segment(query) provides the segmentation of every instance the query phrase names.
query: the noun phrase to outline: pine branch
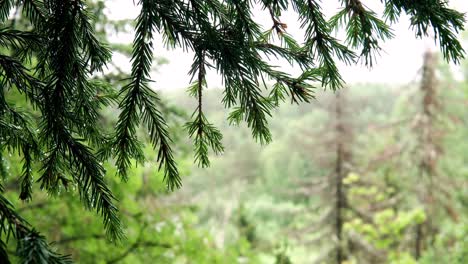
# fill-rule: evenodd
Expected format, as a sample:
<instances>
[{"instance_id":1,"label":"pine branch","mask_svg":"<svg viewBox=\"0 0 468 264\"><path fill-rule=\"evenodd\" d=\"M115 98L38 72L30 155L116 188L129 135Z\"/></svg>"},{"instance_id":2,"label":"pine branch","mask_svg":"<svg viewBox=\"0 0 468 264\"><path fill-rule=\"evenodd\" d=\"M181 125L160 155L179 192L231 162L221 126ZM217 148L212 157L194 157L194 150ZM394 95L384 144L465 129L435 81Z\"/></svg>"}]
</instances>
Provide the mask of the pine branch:
<instances>
[{"instance_id":1,"label":"pine branch","mask_svg":"<svg viewBox=\"0 0 468 264\"><path fill-rule=\"evenodd\" d=\"M222 135L220 131L207 120L204 114L202 105L203 89L206 83L206 77L205 79L206 72L205 51L201 51L196 54L196 58L192 66L190 73L194 76L197 74L197 80L189 89L189 93L198 100L198 105L193 114L192 115L193 120L184 126L188 130L190 138L194 138L195 162L197 162L200 167L209 167L210 163L208 156L208 148L211 148L216 155L221 154L224 150L222 143Z\"/></svg>"},{"instance_id":2,"label":"pine branch","mask_svg":"<svg viewBox=\"0 0 468 264\"><path fill-rule=\"evenodd\" d=\"M156 105L159 101L159 99L153 91L148 87L144 87L143 93L145 94L142 98L143 107L141 115L143 123L147 126L152 144L155 149L159 147L157 158L156 160L159 164L159 169L164 168L164 180L167 184L169 190L173 190L181 187L181 181L175 160L174 159L172 149L171 147L172 141L169 135L165 121Z\"/></svg>"},{"instance_id":3,"label":"pine branch","mask_svg":"<svg viewBox=\"0 0 468 264\"><path fill-rule=\"evenodd\" d=\"M438 0L408 1L410 0L385 0L385 16L392 22L396 22L399 18L402 12L404 12L411 17L411 25L416 34L417 39L429 35L429 28L432 27L435 41L439 40L439 45L443 55L447 62L451 60L455 63L459 63L465 56L465 52L456 34L464 30L465 20L465 14L448 8L448 1Z\"/></svg>"},{"instance_id":4,"label":"pine branch","mask_svg":"<svg viewBox=\"0 0 468 264\"><path fill-rule=\"evenodd\" d=\"M22 148L23 158L23 170L21 178L21 189L20 196L19 196L21 200L31 200L32 198L32 183L33 179L32 175L33 159L30 146L26 146Z\"/></svg>"},{"instance_id":5,"label":"pine branch","mask_svg":"<svg viewBox=\"0 0 468 264\"><path fill-rule=\"evenodd\" d=\"M217 62L217 68L220 68L223 75L226 88L225 95L223 99L224 104L228 107L235 106L234 110L230 114L228 119L231 124L237 124L241 121L244 120L252 131L252 136L263 144L271 142L271 134L268 128L268 124L267 117L271 115L270 111L274 106L268 99L263 96L260 90L259 83L260 74L262 70L269 67L264 62L258 59L259 55L255 51L251 50L243 51L244 52L240 58L234 54L230 57L231 52L235 51L233 48L228 46L230 50L228 53L223 55L223 59Z\"/></svg>"},{"instance_id":6,"label":"pine branch","mask_svg":"<svg viewBox=\"0 0 468 264\"><path fill-rule=\"evenodd\" d=\"M283 58L287 60L291 65L295 65L296 63L303 69L305 69L312 66L313 64L312 60L305 51L300 48L295 42L294 44L290 43L293 42L293 39L287 35L283 35L282 39L284 39L288 44L292 44L287 47L283 47L277 46L273 44L262 42L256 42L255 45L258 49L267 55L267 57L272 54L276 58ZM294 49L290 47L294 45Z\"/></svg>"},{"instance_id":7,"label":"pine branch","mask_svg":"<svg viewBox=\"0 0 468 264\"><path fill-rule=\"evenodd\" d=\"M86 51L84 55L84 59L86 64L90 63L90 73L97 71L102 71L105 65L111 58L111 52L107 46L98 41L94 33L94 31L89 20L93 19L85 10L81 10L78 14L79 27L78 30L81 31L80 35L84 38L83 45L84 43L83 49Z\"/></svg>"},{"instance_id":8,"label":"pine branch","mask_svg":"<svg viewBox=\"0 0 468 264\"><path fill-rule=\"evenodd\" d=\"M193 49L195 36L193 30L194 25L198 22L193 20L193 14L185 3L182 1L162 0L152 3L147 0L140 0L140 4L148 7L147 11L151 12L152 28L163 34L166 45L172 47L179 45L186 49ZM200 0L192 0L191 2L192 6L200 6ZM205 1L209 3L213 1Z\"/></svg>"},{"instance_id":9,"label":"pine branch","mask_svg":"<svg viewBox=\"0 0 468 264\"><path fill-rule=\"evenodd\" d=\"M17 214L13 208L13 205L0 193L0 234L4 234L7 238L12 235L16 237L17 235L16 233L19 228L25 228L26 222L22 217Z\"/></svg>"},{"instance_id":10,"label":"pine branch","mask_svg":"<svg viewBox=\"0 0 468 264\"><path fill-rule=\"evenodd\" d=\"M321 74L321 69L312 69L305 71L299 77L295 78L290 78L287 74L267 68L265 68L265 72L273 79L277 81L273 86L271 90L269 98L270 98L275 106L278 106L280 101L285 101L286 96L291 96L291 103L295 103L298 104L302 102L306 102L308 103L315 98L313 92L314 86L309 82L320 82Z\"/></svg>"},{"instance_id":11,"label":"pine branch","mask_svg":"<svg viewBox=\"0 0 468 264\"><path fill-rule=\"evenodd\" d=\"M364 58L366 66L372 67L380 50L379 40L384 41L393 37L394 35L388 25L383 21L377 17L376 13L371 10L365 8L365 7L360 0L342 0L344 8L333 17L330 20L331 27L334 28L346 27L347 35L346 41L352 48L361 48L361 52L360 56Z\"/></svg>"},{"instance_id":12,"label":"pine branch","mask_svg":"<svg viewBox=\"0 0 468 264\"><path fill-rule=\"evenodd\" d=\"M332 27L325 19L321 11L320 6L315 0L300 1L296 0L292 2L295 9L299 14L302 23L300 27L305 28L306 43L306 47L310 56L317 58L320 64L320 67L324 69L322 80L322 86L329 86L334 90L340 88L343 82L342 78L339 72L333 57L335 55L341 60L348 64L354 62L355 54L345 46L339 43L338 40L331 36L330 34Z\"/></svg>"},{"instance_id":13,"label":"pine branch","mask_svg":"<svg viewBox=\"0 0 468 264\"><path fill-rule=\"evenodd\" d=\"M44 1L40 0L22 0L23 6L22 10L24 14L33 24L38 30L43 30L43 26L46 25L46 21L47 19L46 15L47 11L45 9L44 5Z\"/></svg>"},{"instance_id":14,"label":"pine branch","mask_svg":"<svg viewBox=\"0 0 468 264\"><path fill-rule=\"evenodd\" d=\"M11 57L3 55L0 55L0 75L1 77L0 84L7 89L15 88L21 93L25 94L26 98L36 107L42 104L40 95L44 86L42 82L29 74L27 68L21 64L21 62Z\"/></svg>"},{"instance_id":15,"label":"pine branch","mask_svg":"<svg viewBox=\"0 0 468 264\"><path fill-rule=\"evenodd\" d=\"M96 52L94 43L87 43L92 33L86 33L88 25L85 20L83 11L84 5L79 1L55 1L47 2L53 12L46 28L49 38L46 49L40 58L41 74L46 76L48 82L43 92L44 103L41 108L43 116L41 138L49 149L48 154L42 169L42 174L39 180L42 187L53 193L57 191L60 183L67 187L68 180L64 173L65 171L72 172L73 178L79 188L80 197L86 206L97 211L103 218L104 226L110 239L119 239L123 237L120 221L117 215L117 209L113 203L114 197L104 182L104 169L89 147L82 143L81 139L75 137L72 132L90 136L77 127L83 126L83 122L79 122L81 112L71 114L69 98L75 94L85 95L88 89L87 74L103 65L106 61L99 61L91 62L90 68L86 68L88 57L92 60L106 59L106 57L92 55ZM96 125L95 120L87 120L91 126ZM88 110L94 110L99 106L95 105Z\"/></svg>"},{"instance_id":16,"label":"pine branch","mask_svg":"<svg viewBox=\"0 0 468 264\"><path fill-rule=\"evenodd\" d=\"M448 8L448 1L440 0L425 0L421 1L401 0L385 0L385 17L392 22L396 22L399 18L402 12L404 12L411 17L410 21L417 38L421 38L424 36L429 36L429 30L431 26L434 34L433 37L436 42L438 40L441 51L447 61L452 61L458 64L465 55L465 52L456 34L464 30L465 20L465 14Z\"/></svg>"},{"instance_id":17,"label":"pine branch","mask_svg":"<svg viewBox=\"0 0 468 264\"><path fill-rule=\"evenodd\" d=\"M7 20L10 14L10 12L13 8L15 3L15 0L2 0L0 3L0 22L4 23L6 19Z\"/></svg>"},{"instance_id":18,"label":"pine branch","mask_svg":"<svg viewBox=\"0 0 468 264\"><path fill-rule=\"evenodd\" d=\"M271 19L273 23L272 27L270 31L274 29L279 36L280 36L286 33L286 30L287 26L284 22L283 24L278 17L281 13L281 8L276 5L272 6L269 5L269 3L267 3L264 1L263 0L264 8L264 9L268 9Z\"/></svg>"},{"instance_id":19,"label":"pine branch","mask_svg":"<svg viewBox=\"0 0 468 264\"><path fill-rule=\"evenodd\" d=\"M2 147L0 147L0 179L1 177L0 184L0 192L2 192L4 191L4 187L2 184L3 181L7 178L8 174L7 169L5 165L5 159L3 155L4 148Z\"/></svg>"},{"instance_id":20,"label":"pine branch","mask_svg":"<svg viewBox=\"0 0 468 264\"><path fill-rule=\"evenodd\" d=\"M268 143L272 140L270 132L268 128L268 122L266 118L271 115L270 111L273 107L270 101L259 92L258 81L250 79L243 74L241 69L239 75L235 77L235 79L229 81L229 84L226 80L226 85L231 85L237 88L242 88L241 92L239 92L239 106L234 109L230 114L228 118L231 124L237 124L242 120L246 121L248 125L251 129L253 138L263 144Z\"/></svg>"},{"instance_id":21,"label":"pine branch","mask_svg":"<svg viewBox=\"0 0 468 264\"><path fill-rule=\"evenodd\" d=\"M139 122L140 117L148 129L152 143L154 148L158 150L157 162L159 162L159 168L164 167L164 178L170 190L180 187L181 183L180 178L172 152L170 144L171 140L169 137L165 121L157 107L157 104L159 100L155 92L151 90L148 86L152 57L152 47L153 31L160 21L156 15L158 3L148 0L139 1L143 8L137 21L137 31L134 43L134 51L132 57L132 71L130 83L123 88L121 92L124 97L119 106L122 109L116 129L116 139L115 143L117 160L116 163L119 169L119 173L125 180L127 177L127 170L131 163L131 158L135 158L137 161L142 162L143 156L139 142L135 138L135 129ZM173 35L174 38L177 39L177 35Z\"/></svg>"},{"instance_id":22,"label":"pine branch","mask_svg":"<svg viewBox=\"0 0 468 264\"><path fill-rule=\"evenodd\" d=\"M20 199L24 200L28 200L31 198L32 188L32 172L33 160L40 154L40 148L35 134L31 130L31 124L28 117L7 105L6 106L7 111L3 113L3 116L0 116L0 142L6 145L10 149L17 151L23 156L23 169L21 177L21 188Z\"/></svg>"},{"instance_id":23,"label":"pine branch","mask_svg":"<svg viewBox=\"0 0 468 264\"><path fill-rule=\"evenodd\" d=\"M69 257L58 254L50 249L50 246L46 243L45 238L32 228L29 225L21 216L17 214L11 203L2 195L0 193L0 234L4 234L7 239L12 235L18 241L16 250L16 254L19 258L21 263L42 263L40 264L53 263L57 264L72 263ZM1 250L6 248L4 242L0 240L0 259L7 257L6 250Z\"/></svg>"},{"instance_id":24,"label":"pine branch","mask_svg":"<svg viewBox=\"0 0 468 264\"><path fill-rule=\"evenodd\" d=\"M7 248L6 244L2 241L0 239L0 262L2 263L9 264L11 263L8 256Z\"/></svg>"},{"instance_id":25,"label":"pine branch","mask_svg":"<svg viewBox=\"0 0 468 264\"><path fill-rule=\"evenodd\" d=\"M99 81L82 79L80 78L77 83L76 88L77 97L73 109L75 123L80 124L81 125L74 125L76 131L99 151L105 146L110 144L110 135L105 132L106 128L101 125L103 118L101 114L103 108L107 107L117 102L117 92L108 84ZM87 76L84 72L82 76ZM75 71L79 72L79 68Z\"/></svg>"},{"instance_id":26,"label":"pine branch","mask_svg":"<svg viewBox=\"0 0 468 264\"><path fill-rule=\"evenodd\" d=\"M52 251L46 241L44 236L41 235L34 229L23 235L20 239L19 238L16 254L19 258L21 263L28 263L51 264L67 264L72 262L69 256L64 256Z\"/></svg>"},{"instance_id":27,"label":"pine branch","mask_svg":"<svg viewBox=\"0 0 468 264\"><path fill-rule=\"evenodd\" d=\"M21 31L12 29L5 28L0 30L0 46L7 48L12 49L16 57L22 59L30 57L33 51L38 51L41 46L41 36L35 33L25 31Z\"/></svg>"}]
</instances>

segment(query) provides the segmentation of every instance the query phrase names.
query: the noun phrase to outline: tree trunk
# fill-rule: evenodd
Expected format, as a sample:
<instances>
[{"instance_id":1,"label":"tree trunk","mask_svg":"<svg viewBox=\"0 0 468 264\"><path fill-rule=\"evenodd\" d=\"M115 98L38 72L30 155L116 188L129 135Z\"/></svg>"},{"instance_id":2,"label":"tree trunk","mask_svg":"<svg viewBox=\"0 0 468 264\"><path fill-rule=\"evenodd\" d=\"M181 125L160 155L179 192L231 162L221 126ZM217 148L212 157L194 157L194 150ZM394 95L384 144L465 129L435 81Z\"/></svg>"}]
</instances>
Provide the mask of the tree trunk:
<instances>
[{"instance_id":1,"label":"tree trunk","mask_svg":"<svg viewBox=\"0 0 468 264\"><path fill-rule=\"evenodd\" d=\"M344 126L342 118L343 113L342 110L342 99L339 91L336 94L335 114L336 120L336 124L335 128L337 137L336 142L336 161L335 166L336 188L336 216L335 221L336 235L338 242L336 254L336 263L339 264L344 263L345 257L343 250L343 222L344 224L343 216L343 212L345 205L345 198L343 188L344 168L343 164L346 158L344 150L343 141L345 137L345 133Z\"/></svg>"},{"instance_id":2,"label":"tree trunk","mask_svg":"<svg viewBox=\"0 0 468 264\"><path fill-rule=\"evenodd\" d=\"M433 179L436 175L436 170L439 148L437 143L438 139L435 135L436 110L440 106L437 100L436 87L436 55L428 51L424 55L424 61L421 85L420 89L423 95L422 102L422 113L417 126L419 137L421 152L421 158L419 162L420 178L423 184L419 199L424 206L426 217L426 221L417 225L416 229L415 246L415 258L419 259L429 240L433 240L435 236L432 220L433 214L433 210L436 200L433 195L434 188L433 183Z\"/></svg>"}]
</instances>

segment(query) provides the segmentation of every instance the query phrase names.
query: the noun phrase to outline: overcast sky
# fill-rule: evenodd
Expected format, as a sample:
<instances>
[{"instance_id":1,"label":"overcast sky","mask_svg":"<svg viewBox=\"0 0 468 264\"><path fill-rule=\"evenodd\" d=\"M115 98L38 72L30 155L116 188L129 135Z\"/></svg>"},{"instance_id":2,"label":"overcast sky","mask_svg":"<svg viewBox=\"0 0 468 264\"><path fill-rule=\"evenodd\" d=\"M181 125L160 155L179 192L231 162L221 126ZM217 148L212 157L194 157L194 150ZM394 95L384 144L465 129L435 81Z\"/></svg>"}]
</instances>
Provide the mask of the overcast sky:
<instances>
[{"instance_id":1,"label":"overcast sky","mask_svg":"<svg viewBox=\"0 0 468 264\"><path fill-rule=\"evenodd\" d=\"M432 39L417 40L409 27L408 17L403 16L400 22L392 26L396 37L382 45L383 50L374 67L369 69L359 64L351 66L339 65L343 77L347 83L366 82L382 82L400 84L404 84L413 80L421 66L423 52L428 49L437 49ZM173 50L169 51L164 48L159 38L155 43L155 56L168 58L169 63L160 67L158 71L151 76L157 89L178 88L184 88L188 86L189 78L187 74L193 58L191 54L185 53L181 50ZM112 4L108 4L109 10L108 14L112 19L136 18L138 14L138 9L132 0L111 0ZM280 20L288 25L288 33L300 40L304 39L295 13L284 13ZM339 0L323 0L324 13L328 16L333 15L339 9ZM255 20L269 28L272 24L268 13L259 8L254 11ZM450 0L451 7L463 12L468 12L468 0ZM208 77L208 86L213 87L221 86L221 78L214 72L209 72ZM370 8L379 12L383 9L381 1L375 0L362 1ZM120 36L118 41L131 41L133 36L124 37ZM119 64L125 67L125 62L119 58ZM294 69L289 70L294 74Z\"/></svg>"}]
</instances>

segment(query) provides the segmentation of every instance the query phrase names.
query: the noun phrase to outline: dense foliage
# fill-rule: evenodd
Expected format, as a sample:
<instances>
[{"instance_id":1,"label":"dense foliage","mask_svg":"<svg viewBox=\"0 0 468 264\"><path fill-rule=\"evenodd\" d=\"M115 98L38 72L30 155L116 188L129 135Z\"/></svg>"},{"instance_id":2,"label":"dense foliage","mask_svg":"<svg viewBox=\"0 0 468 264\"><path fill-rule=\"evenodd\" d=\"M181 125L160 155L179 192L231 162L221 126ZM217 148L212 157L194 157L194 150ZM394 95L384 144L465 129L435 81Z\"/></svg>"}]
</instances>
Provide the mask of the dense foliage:
<instances>
[{"instance_id":1,"label":"dense foliage","mask_svg":"<svg viewBox=\"0 0 468 264\"><path fill-rule=\"evenodd\" d=\"M222 134L208 119L203 92L207 85L206 72L212 68L222 76L224 86L221 101L230 112L226 119L235 124L245 121L255 139L263 143L272 141L267 119L278 105L288 97L295 103L310 102L315 87L329 87L335 90L342 86L343 81L336 65L338 60L351 64L360 60L371 67L383 41L393 37L390 23L396 22L403 13L409 15L416 37L426 36L432 33L447 61L459 62L465 54L456 34L463 29L464 14L448 8L446 1L428 0L420 2L393 0L383 1L385 21L358 0L342 1L342 9L327 22L318 1L219 1L215 0L139 1L141 9L135 25L136 32L131 55L132 67L130 77L124 76L123 84L113 76L103 76L104 69L111 61L111 49L122 50L104 43L99 33L105 32L105 18L96 13L101 25L93 19L93 1L69 0L1 0L0 5L0 52L0 156L0 172L3 179L12 174L6 163L21 167L13 184L0 183L0 256L3 262L8 262L8 245L13 237L16 242L15 256L23 263L66 263L72 260L55 252L36 229L15 208L9 190L18 189L19 200L30 202L37 187L52 196L63 195L64 191L77 193L85 208L95 211L100 217L108 238L116 242L125 236L116 202L117 194L112 191L106 175L117 174L123 181L130 181L134 163L142 164L149 158L160 169L168 189L173 190L181 186L180 168L176 164L174 137L166 117L174 112L149 85L155 35L161 34L167 48L181 48L195 53L192 68L187 70L194 80L188 92L196 98L196 109L185 128L194 142L195 160L202 168L208 166L210 149L216 154L223 153ZM285 32L287 25L280 20L281 13L291 9L299 16L304 33L304 44L294 39ZM145 226L138 228L135 245L123 251L124 258L139 246L169 248L174 244L144 240ZM302 69L301 74L295 77L268 62L267 56L281 58ZM251 13L256 4L271 15L272 28L264 30ZM256 245L249 222L240 216L240 233L246 237L246 249ZM119 112L118 118L104 116L105 111L117 105ZM145 143L150 143L157 154L153 157L148 157ZM344 43L334 37L334 31L346 31ZM343 246L337 245L339 261L344 259ZM343 180L346 174L340 169L338 179ZM417 199L424 200L428 196L423 194ZM120 186L124 200L125 188ZM434 227L429 223L424 230ZM201 239L196 233L192 239ZM342 202L338 207L345 209Z\"/></svg>"}]
</instances>

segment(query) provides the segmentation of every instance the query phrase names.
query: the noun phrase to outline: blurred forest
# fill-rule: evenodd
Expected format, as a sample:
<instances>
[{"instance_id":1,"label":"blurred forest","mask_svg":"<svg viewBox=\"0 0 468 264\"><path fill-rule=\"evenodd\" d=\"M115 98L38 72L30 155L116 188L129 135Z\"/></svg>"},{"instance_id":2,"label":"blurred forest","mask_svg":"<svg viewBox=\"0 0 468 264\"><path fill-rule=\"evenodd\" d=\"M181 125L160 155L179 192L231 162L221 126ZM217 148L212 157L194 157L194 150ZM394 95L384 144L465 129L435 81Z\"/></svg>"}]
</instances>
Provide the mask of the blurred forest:
<instances>
[{"instance_id":1,"label":"blurred forest","mask_svg":"<svg viewBox=\"0 0 468 264\"><path fill-rule=\"evenodd\" d=\"M205 91L204 108L207 116L224 134L225 153L211 157L211 168L202 169L193 164L192 145L184 127L196 103L184 90L165 90L161 92L167 106L165 110L175 139L177 159L183 179L183 188L174 192L168 192L154 161L157 155L149 145L145 150L148 161L145 166L138 166L129 171L129 181L124 183L116 176L116 168L110 163L104 164L108 175L106 179L117 198L127 238L121 242L107 241L99 215L84 209L71 185L52 198L37 186L31 204L18 201L18 179L22 169L21 156L9 155L3 156L6 196L26 219L51 241L59 252L70 254L76 263L257 263L286 264L329 263L376 263L427 264L432 263L463 264L468 261L468 62L463 62L460 68L461 78L455 78L454 70L444 63L437 53L427 52L424 56L424 63L412 82L405 85L391 85L366 83L351 85L337 92L317 90L313 103L297 105L284 102L269 120L274 142L263 146L252 139L250 130L243 125L233 126L227 121L228 111L221 105L222 91L215 88ZM92 6L98 18L101 38L105 39L110 31L123 32L130 30L131 21L108 21L104 15L102 1ZM104 78L118 87L127 73L116 65L111 65L109 74L95 78ZM118 114L112 106L103 110L103 124L112 128ZM8 100L19 107L31 107L17 94L9 94ZM127 45L112 44L120 55L128 56L131 51ZM21 20L15 20L15 27L22 27ZM159 65L164 63L165 59L158 59Z\"/></svg>"},{"instance_id":2,"label":"blurred forest","mask_svg":"<svg viewBox=\"0 0 468 264\"><path fill-rule=\"evenodd\" d=\"M166 92L164 96L171 105L177 105L178 113L172 128L174 133L180 135L178 142L179 163L182 167L184 187L174 193L168 193L153 163L133 169L128 183L123 183L116 177L107 178L119 200L128 240L116 245L106 240L99 217L83 209L78 198L65 190L57 197L51 198L37 190L32 204L17 204L19 211L49 238L63 252L70 253L78 263L310 263L336 263L337 257L344 263L464 263L468 257L468 140L468 83L454 80L447 67L438 63L436 54L427 53L426 62L416 81L403 87L370 84L354 85L334 94L330 91L318 92L316 102L299 106L284 104L271 120L274 141L265 147L255 143L246 127L229 125L226 120L227 112L218 103L221 91L213 88L206 93L206 109L214 123L219 125L224 134L225 154L212 158L212 167L202 170L192 164L191 146L180 125L194 103L183 90ZM20 157L6 157L6 174L12 176L21 174ZM17 182L12 180L6 187L11 201L17 201ZM107 123L116 118L114 110L106 110ZM109 175L115 174L112 164L105 164ZM146 154L151 162L155 155L149 147Z\"/></svg>"}]
</instances>

